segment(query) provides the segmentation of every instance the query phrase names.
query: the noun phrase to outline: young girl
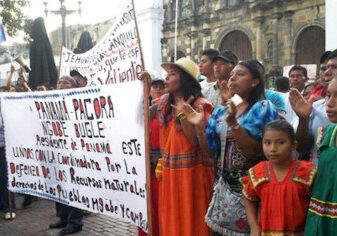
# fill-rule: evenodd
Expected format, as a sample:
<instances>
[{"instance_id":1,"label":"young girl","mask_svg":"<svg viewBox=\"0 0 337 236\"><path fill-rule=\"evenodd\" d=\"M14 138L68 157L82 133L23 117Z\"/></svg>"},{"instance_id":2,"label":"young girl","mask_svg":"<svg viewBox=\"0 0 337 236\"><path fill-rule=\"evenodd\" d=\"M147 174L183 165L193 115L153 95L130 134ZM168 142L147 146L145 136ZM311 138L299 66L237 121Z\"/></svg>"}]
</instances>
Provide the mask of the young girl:
<instances>
[{"instance_id":1,"label":"young girl","mask_svg":"<svg viewBox=\"0 0 337 236\"><path fill-rule=\"evenodd\" d=\"M337 76L329 83L326 101L326 112L329 119L333 124L320 128L317 142L319 158L317 175L315 180L310 203L305 230L305 236L325 236L336 235L337 229L337 215L336 211L337 205L337 157L337 141L336 137L337 125Z\"/></svg>"},{"instance_id":2,"label":"young girl","mask_svg":"<svg viewBox=\"0 0 337 236\"><path fill-rule=\"evenodd\" d=\"M267 124L264 129L262 144L264 153L268 161L263 161L256 165L248 171L248 176L243 177L241 180L244 188L242 192L245 197L245 204L246 212L251 231L251 236L266 235L304 235L305 220L309 204L311 193L311 188L316 171L316 167L310 162L297 160L292 158L292 152L297 145L293 128L289 123L283 120L277 120ZM257 216L257 207L259 201L261 205L260 220Z\"/></svg>"}]
</instances>

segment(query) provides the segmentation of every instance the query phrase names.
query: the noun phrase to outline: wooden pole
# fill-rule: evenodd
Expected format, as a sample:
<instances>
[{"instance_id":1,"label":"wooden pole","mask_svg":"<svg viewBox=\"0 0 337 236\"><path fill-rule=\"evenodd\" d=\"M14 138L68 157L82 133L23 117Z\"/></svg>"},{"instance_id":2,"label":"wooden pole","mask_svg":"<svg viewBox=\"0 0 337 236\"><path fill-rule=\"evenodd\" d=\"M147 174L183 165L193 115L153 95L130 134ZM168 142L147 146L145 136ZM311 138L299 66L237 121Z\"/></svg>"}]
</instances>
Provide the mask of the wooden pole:
<instances>
[{"instance_id":1,"label":"wooden pole","mask_svg":"<svg viewBox=\"0 0 337 236\"><path fill-rule=\"evenodd\" d=\"M179 0L176 0L176 4L175 8L176 6L175 13L175 33L174 40L175 38L174 43L174 63L177 59L177 45L178 29L178 12Z\"/></svg>"},{"instance_id":2,"label":"wooden pole","mask_svg":"<svg viewBox=\"0 0 337 236\"><path fill-rule=\"evenodd\" d=\"M150 163L149 142L149 89L149 85L148 81L144 81L144 111L145 133L145 148L146 180L146 188L147 204L147 208L148 230L148 236L152 236L152 217L151 196L151 172ZM136 13L134 4L134 0L132 0L132 4L134 15L135 25L137 33L138 40L140 51L140 52L142 67L143 72L145 69L141 44L136 16Z\"/></svg>"},{"instance_id":3,"label":"wooden pole","mask_svg":"<svg viewBox=\"0 0 337 236\"><path fill-rule=\"evenodd\" d=\"M11 201L12 197L12 193L8 190L7 189L8 193L8 200L9 208L10 216L10 220L14 219L13 218L13 213L12 215L13 211L12 200Z\"/></svg>"}]
</instances>

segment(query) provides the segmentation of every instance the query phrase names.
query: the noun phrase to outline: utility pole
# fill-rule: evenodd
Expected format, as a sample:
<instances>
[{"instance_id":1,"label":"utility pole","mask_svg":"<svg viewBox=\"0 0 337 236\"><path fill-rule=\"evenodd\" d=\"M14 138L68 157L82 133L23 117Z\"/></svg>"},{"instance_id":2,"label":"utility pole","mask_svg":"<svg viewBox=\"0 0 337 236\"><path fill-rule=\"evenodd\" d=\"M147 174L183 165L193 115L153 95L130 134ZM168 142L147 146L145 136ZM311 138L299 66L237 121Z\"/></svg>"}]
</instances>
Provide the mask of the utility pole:
<instances>
[{"instance_id":1,"label":"utility pole","mask_svg":"<svg viewBox=\"0 0 337 236\"><path fill-rule=\"evenodd\" d=\"M45 14L47 18L47 16L49 12L61 16L62 24L62 45L65 47L67 47L67 42L66 23L66 16L76 12L78 12L80 16L81 14L81 1L78 1L79 8L77 9L79 10L67 10L65 3L65 0L59 0L60 4L60 6L59 10L48 10L47 8L47 4L48 4L47 0L44 0L43 3L45 6Z\"/></svg>"}]
</instances>

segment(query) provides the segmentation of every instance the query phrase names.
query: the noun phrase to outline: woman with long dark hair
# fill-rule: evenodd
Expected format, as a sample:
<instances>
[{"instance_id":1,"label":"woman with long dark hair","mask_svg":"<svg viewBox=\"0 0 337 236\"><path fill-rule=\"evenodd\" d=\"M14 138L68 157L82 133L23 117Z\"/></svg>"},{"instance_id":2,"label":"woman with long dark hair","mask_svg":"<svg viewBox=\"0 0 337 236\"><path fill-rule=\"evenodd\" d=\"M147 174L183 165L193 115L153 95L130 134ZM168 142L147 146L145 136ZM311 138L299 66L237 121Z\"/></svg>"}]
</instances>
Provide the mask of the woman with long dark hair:
<instances>
[{"instance_id":1,"label":"woman with long dark hair","mask_svg":"<svg viewBox=\"0 0 337 236\"><path fill-rule=\"evenodd\" d=\"M198 139L203 135L195 132L195 127L186 120L186 115L181 111L185 102L195 109L202 109L204 111L204 119L207 120L213 110L213 106L202 97L201 88L196 78L197 72L197 67L195 63L186 58L182 58L174 63L165 63L161 65L167 72L167 76L165 80L165 93L150 110L152 116L157 118L159 122L159 141L162 158L158 163L156 171L156 175L160 180L159 205L160 235L210 235L211 232L204 221L204 216L211 198L214 175L213 168L213 160L211 156L205 155Z\"/></svg>"},{"instance_id":2,"label":"woman with long dark hair","mask_svg":"<svg viewBox=\"0 0 337 236\"><path fill-rule=\"evenodd\" d=\"M244 207L240 202L232 200L242 198L242 187L239 179L246 174L248 169L264 159L262 151L262 146L261 142L264 125L273 120L279 118L278 114L274 106L269 101L265 100L264 89L264 68L257 60L246 60L238 63L233 70L230 78L228 82L229 96L232 97L236 94L242 98L242 102L236 105L231 99L228 99L225 106L219 106L215 108L208 122L206 129L206 133L203 137L204 144L207 143L211 153L213 153L216 159L216 181L220 178L221 154L223 152L223 176L227 189L223 206L224 220L223 225L215 225L209 221L206 223L218 232L225 235L245 235L249 234L249 228L245 212ZM196 111L186 104L183 109L188 121L196 127L196 132L202 132L205 128L205 121L202 117L202 111ZM221 142L221 137L225 137L225 142Z\"/></svg>"}]
</instances>

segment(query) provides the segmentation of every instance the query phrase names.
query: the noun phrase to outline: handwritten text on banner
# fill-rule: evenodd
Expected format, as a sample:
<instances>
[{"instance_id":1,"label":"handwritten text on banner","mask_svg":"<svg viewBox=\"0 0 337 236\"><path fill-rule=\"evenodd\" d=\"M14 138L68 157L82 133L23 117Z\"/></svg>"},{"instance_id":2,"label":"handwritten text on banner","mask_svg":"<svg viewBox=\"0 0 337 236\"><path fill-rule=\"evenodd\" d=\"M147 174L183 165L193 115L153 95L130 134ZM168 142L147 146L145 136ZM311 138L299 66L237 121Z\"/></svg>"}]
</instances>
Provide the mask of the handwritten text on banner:
<instances>
[{"instance_id":1,"label":"handwritten text on banner","mask_svg":"<svg viewBox=\"0 0 337 236\"><path fill-rule=\"evenodd\" d=\"M133 4L127 4L125 8L116 19L109 31L101 41L90 50L82 54L76 54L65 48L62 49L61 68L60 76L68 74L71 70L75 69L77 70L88 79L88 85L96 85L113 84L129 82L137 80L142 70L139 41L134 18L134 11L131 6Z\"/></svg>"},{"instance_id":2,"label":"handwritten text on banner","mask_svg":"<svg viewBox=\"0 0 337 236\"><path fill-rule=\"evenodd\" d=\"M142 106L142 82L136 81L131 86L127 83L106 86L77 89L30 93L2 93L1 105L5 128L6 154L8 165L9 187L12 191L30 194L46 198L79 208L120 218L133 223L147 230L145 158L144 137L144 126Z\"/></svg>"}]
</instances>

